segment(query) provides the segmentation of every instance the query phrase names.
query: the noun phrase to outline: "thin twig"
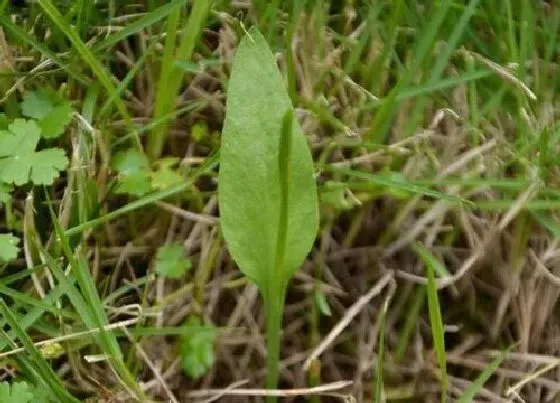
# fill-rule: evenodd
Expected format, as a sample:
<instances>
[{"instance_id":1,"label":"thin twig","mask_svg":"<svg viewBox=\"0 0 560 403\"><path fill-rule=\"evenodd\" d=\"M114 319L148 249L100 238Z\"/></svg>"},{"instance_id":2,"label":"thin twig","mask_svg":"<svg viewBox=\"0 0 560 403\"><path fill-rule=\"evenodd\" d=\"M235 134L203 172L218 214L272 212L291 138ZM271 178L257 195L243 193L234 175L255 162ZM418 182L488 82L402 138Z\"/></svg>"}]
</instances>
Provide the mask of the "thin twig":
<instances>
[{"instance_id":1,"label":"thin twig","mask_svg":"<svg viewBox=\"0 0 560 403\"><path fill-rule=\"evenodd\" d=\"M100 332L101 328L95 328L86 331L73 333L34 343L34 346L39 347L46 345L57 343L90 335L95 334ZM134 318L128 320L108 325L102 328L106 331L111 330L117 328L124 328L135 324L138 322L138 318ZM25 351L25 348L15 348L12 350L0 353L0 359L5 357Z\"/></svg>"},{"instance_id":2,"label":"thin twig","mask_svg":"<svg viewBox=\"0 0 560 403\"><path fill-rule=\"evenodd\" d=\"M350 381L338 381L335 382L315 387L294 389L215 389L209 389L194 391L187 394L187 397L193 398L197 398L214 395L229 396L255 396L264 397L268 396L277 397L291 397L300 396L323 395L346 388L353 383Z\"/></svg>"},{"instance_id":3,"label":"thin twig","mask_svg":"<svg viewBox=\"0 0 560 403\"><path fill-rule=\"evenodd\" d=\"M154 364L150 359L147 354L144 350L139 344L135 342L133 338L127 330L123 328L125 334L134 345L135 348L139 354L154 374L155 377L158 381L164 390L168 397L171 403L179 403L179 402L167 384L162 375L161 372Z\"/></svg>"},{"instance_id":4,"label":"thin twig","mask_svg":"<svg viewBox=\"0 0 560 403\"><path fill-rule=\"evenodd\" d=\"M306 372L309 369L313 361L323 353L344 330L354 318L371 299L379 294L393 279L393 272L386 274L372 287L368 293L360 297L345 313L343 317L320 344L315 348L306 360L303 367Z\"/></svg>"},{"instance_id":5,"label":"thin twig","mask_svg":"<svg viewBox=\"0 0 560 403\"><path fill-rule=\"evenodd\" d=\"M199 222L211 225L215 224L219 221L218 218L203 214L194 213L180 208L171 204L164 202L160 201L156 201L155 204L159 207L171 213L181 217L187 220Z\"/></svg>"}]
</instances>

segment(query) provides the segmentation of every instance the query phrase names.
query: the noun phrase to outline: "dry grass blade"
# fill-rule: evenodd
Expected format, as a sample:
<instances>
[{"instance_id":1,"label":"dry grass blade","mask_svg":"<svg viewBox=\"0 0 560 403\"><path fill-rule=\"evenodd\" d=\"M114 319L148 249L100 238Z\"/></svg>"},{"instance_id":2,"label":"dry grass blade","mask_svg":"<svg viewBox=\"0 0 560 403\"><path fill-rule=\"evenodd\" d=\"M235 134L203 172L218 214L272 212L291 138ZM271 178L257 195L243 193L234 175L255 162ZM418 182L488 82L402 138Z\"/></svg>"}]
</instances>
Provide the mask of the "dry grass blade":
<instances>
[{"instance_id":1,"label":"dry grass blade","mask_svg":"<svg viewBox=\"0 0 560 403\"><path fill-rule=\"evenodd\" d=\"M316 348L312 352L305 361L303 367L305 371L309 370L312 362L321 355L344 330L349 324L370 300L381 293L381 291L393 281L393 273L387 273L364 295L359 298L345 313L343 317Z\"/></svg>"},{"instance_id":2,"label":"dry grass blade","mask_svg":"<svg viewBox=\"0 0 560 403\"><path fill-rule=\"evenodd\" d=\"M339 391L351 385L352 381L338 381L331 383L311 388L289 389L284 390L280 389L273 390L269 389L211 389L194 391L188 393L188 397L193 398L198 398L211 395L232 396L255 396L266 397L270 396L277 397L315 396L332 396L332 392Z\"/></svg>"}]
</instances>

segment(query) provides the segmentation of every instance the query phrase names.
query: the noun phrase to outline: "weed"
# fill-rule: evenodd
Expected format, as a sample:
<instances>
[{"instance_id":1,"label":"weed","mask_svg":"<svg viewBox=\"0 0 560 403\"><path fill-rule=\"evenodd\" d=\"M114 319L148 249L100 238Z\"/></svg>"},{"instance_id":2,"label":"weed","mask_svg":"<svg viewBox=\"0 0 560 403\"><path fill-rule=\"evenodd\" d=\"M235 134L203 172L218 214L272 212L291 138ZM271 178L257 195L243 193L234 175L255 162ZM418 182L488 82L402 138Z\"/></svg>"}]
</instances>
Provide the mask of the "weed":
<instances>
[{"instance_id":1,"label":"weed","mask_svg":"<svg viewBox=\"0 0 560 403\"><path fill-rule=\"evenodd\" d=\"M318 217L315 182L311 155L297 120L293 116L292 106L273 56L264 39L257 29L251 29L242 40L237 51L228 88L226 119L223 134L220 161L219 196L222 230L230 252L242 271L259 286L265 303L267 338L267 388L276 388L278 380L279 342L285 295L288 282L305 258L311 247L316 234Z\"/></svg>"}]
</instances>

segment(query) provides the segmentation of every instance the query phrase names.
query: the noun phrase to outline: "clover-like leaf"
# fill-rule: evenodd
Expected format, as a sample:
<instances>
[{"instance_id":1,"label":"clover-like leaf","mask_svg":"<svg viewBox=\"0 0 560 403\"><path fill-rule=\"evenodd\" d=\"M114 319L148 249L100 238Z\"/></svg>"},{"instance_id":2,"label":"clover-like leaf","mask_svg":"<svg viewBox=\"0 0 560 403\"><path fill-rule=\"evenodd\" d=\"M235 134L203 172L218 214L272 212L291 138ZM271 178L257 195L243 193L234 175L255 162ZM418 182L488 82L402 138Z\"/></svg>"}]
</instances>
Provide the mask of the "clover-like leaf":
<instances>
[{"instance_id":1,"label":"clover-like leaf","mask_svg":"<svg viewBox=\"0 0 560 403\"><path fill-rule=\"evenodd\" d=\"M129 149L118 153L113 157L112 166L119 174L118 182L115 189L115 193L120 194L128 194L141 196L149 192L152 188L150 181L149 163L145 155L138 151L133 149Z\"/></svg>"},{"instance_id":2,"label":"clover-like leaf","mask_svg":"<svg viewBox=\"0 0 560 403\"><path fill-rule=\"evenodd\" d=\"M185 255L183 246L180 244L172 244L170 245L166 245L158 248L156 255L156 261L155 265L156 273L161 276L174 279L180 278L183 275L190 269L192 265L190 260Z\"/></svg>"},{"instance_id":3,"label":"clover-like leaf","mask_svg":"<svg viewBox=\"0 0 560 403\"><path fill-rule=\"evenodd\" d=\"M132 174L128 175L122 175L119 180L114 190L116 194L127 194L137 196L142 196L150 192L152 189L148 173L142 172Z\"/></svg>"},{"instance_id":4,"label":"clover-like leaf","mask_svg":"<svg viewBox=\"0 0 560 403\"><path fill-rule=\"evenodd\" d=\"M9 126L8 130L0 130L0 182L11 183L22 185L30 181L36 184L50 185L59 176L59 172L66 168L68 160L63 150L56 148L52 148L36 152L35 149L40 139L41 129L33 120L16 119Z\"/></svg>"},{"instance_id":5,"label":"clover-like leaf","mask_svg":"<svg viewBox=\"0 0 560 403\"><path fill-rule=\"evenodd\" d=\"M25 93L21 105L23 115L32 118L37 119L38 123L42 130L41 133L44 138L55 138L63 134L66 127L72 120L72 109L70 103L59 96L55 91L44 90L30 91Z\"/></svg>"},{"instance_id":6,"label":"clover-like leaf","mask_svg":"<svg viewBox=\"0 0 560 403\"><path fill-rule=\"evenodd\" d=\"M127 149L127 150L119 152L113 156L112 163L112 167L120 173L125 175L132 174L142 171L148 170L149 166L148 160L145 155L138 151L134 149Z\"/></svg>"},{"instance_id":7,"label":"clover-like leaf","mask_svg":"<svg viewBox=\"0 0 560 403\"><path fill-rule=\"evenodd\" d=\"M57 102L57 97L52 91L42 90L38 90L36 91L28 91L24 93L23 100L21 104L22 114L27 117L33 118L38 120L43 118L51 112Z\"/></svg>"},{"instance_id":8,"label":"clover-like leaf","mask_svg":"<svg viewBox=\"0 0 560 403\"><path fill-rule=\"evenodd\" d=\"M10 385L10 384L6 382L2 382L0 385L0 402L11 403L27 403L31 402L34 398L32 391L28 384L24 382L16 382Z\"/></svg>"},{"instance_id":9,"label":"clover-like leaf","mask_svg":"<svg viewBox=\"0 0 560 403\"><path fill-rule=\"evenodd\" d=\"M193 379L199 378L206 373L213 364L215 359L214 352L214 344L216 337L216 332L212 326L206 326L206 329L202 329L198 332L191 332L187 335L182 336L180 342L180 347L181 365L185 373ZM191 316L186 322L186 326L201 326L200 318L196 316Z\"/></svg>"},{"instance_id":10,"label":"clover-like leaf","mask_svg":"<svg viewBox=\"0 0 560 403\"><path fill-rule=\"evenodd\" d=\"M181 182L184 180L182 176L175 171L169 168L160 169L155 171L151 173L152 187L155 189L163 189L169 187L173 185Z\"/></svg>"},{"instance_id":11,"label":"clover-like leaf","mask_svg":"<svg viewBox=\"0 0 560 403\"><path fill-rule=\"evenodd\" d=\"M6 234L0 234L0 262L8 262L17 258L19 250L18 243L19 245L19 239L10 233Z\"/></svg>"}]
</instances>

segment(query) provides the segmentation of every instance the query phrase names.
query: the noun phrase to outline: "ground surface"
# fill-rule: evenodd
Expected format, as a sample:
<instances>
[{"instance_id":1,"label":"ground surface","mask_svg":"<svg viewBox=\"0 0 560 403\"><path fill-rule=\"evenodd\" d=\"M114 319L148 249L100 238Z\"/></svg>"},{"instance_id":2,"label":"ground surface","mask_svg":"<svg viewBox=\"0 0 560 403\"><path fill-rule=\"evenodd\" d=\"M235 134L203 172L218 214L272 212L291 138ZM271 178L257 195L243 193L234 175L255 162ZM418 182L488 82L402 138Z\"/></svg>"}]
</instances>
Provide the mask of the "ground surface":
<instances>
[{"instance_id":1,"label":"ground surface","mask_svg":"<svg viewBox=\"0 0 560 403\"><path fill-rule=\"evenodd\" d=\"M377 360L381 351L386 401L440 401L442 379L447 372L447 396L453 401L488 374L484 387L475 387L479 401L554 401L560 389L558 299L560 295L560 224L558 90L560 9L551 2L523 0L451 1L214 1L199 0L193 9L188 1L37 1L23 7L0 1L0 84L2 91L0 146L1 233L16 236L0 238L2 314L5 319L2 364L5 382L26 382L28 395L16 401L52 395L52 401L72 401L68 394L92 401L209 401L217 395L203 390L217 388L262 388L265 374L264 316L258 291L237 269L220 234L217 193L217 161L229 73L236 46L246 27L259 25L276 55L314 156L320 200L321 225L313 251L289 285L282 335L281 388L308 388L348 379L353 384L331 393L371 402L379 374ZM436 294L426 285L426 264L435 270L444 337L430 319L428 297ZM20 129L29 143L24 153L10 140ZM246 391L239 397L222 397L222 401L250 401ZM306 371L303 366L319 345L322 349ZM34 127L9 128L21 117ZM309 398L312 402L336 400L334 396ZM52 339L57 342L32 348L32 343ZM327 336L342 322L341 332ZM31 153L56 148L48 155ZM440 370L444 355L447 371Z\"/></svg>"}]
</instances>

